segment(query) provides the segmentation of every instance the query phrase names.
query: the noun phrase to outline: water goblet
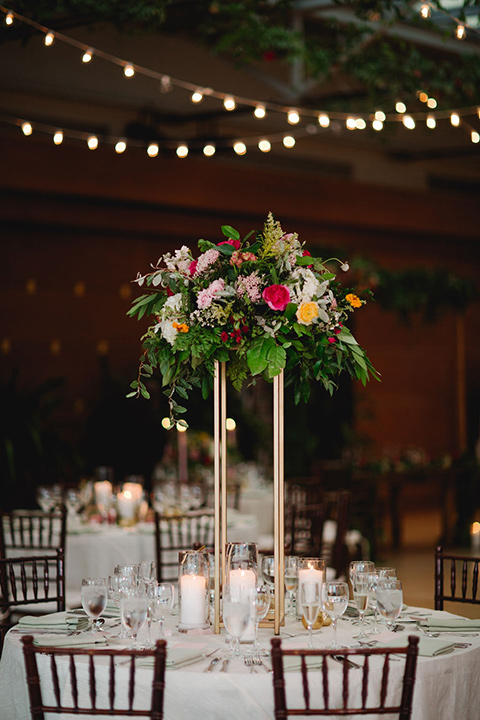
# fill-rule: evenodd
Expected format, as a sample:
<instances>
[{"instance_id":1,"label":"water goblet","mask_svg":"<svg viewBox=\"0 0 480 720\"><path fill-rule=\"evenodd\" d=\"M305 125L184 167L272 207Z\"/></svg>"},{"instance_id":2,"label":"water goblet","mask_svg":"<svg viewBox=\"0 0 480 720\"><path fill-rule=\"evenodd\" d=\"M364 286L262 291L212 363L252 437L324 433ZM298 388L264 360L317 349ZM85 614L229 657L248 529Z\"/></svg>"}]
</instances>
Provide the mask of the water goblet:
<instances>
[{"instance_id":1,"label":"water goblet","mask_svg":"<svg viewBox=\"0 0 480 720\"><path fill-rule=\"evenodd\" d=\"M360 632L355 638L364 642L367 638L365 630L365 624L364 619L365 613L368 607L369 595L372 585L372 572L353 572L353 590L355 603L360 615L360 623L361 627Z\"/></svg>"},{"instance_id":2,"label":"water goblet","mask_svg":"<svg viewBox=\"0 0 480 720\"><path fill-rule=\"evenodd\" d=\"M275 589L274 588L274 578L275 560L274 556L263 556L261 563L262 576L265 583L270 586L271 590Z\"/></svg>"},{"instance_id":3,"label":"water goblet","mask_svg":"<svg viewBox=\"0 0 480 720\"><path fill-rule=\"evenodd\" d=\"M285 588L287 592L287 614L296 616L295 615L294 599L296 590L298 585L298 558L294 556L286 556L285 561L284 569Z\"/></svg>"},{"instance_id":4,"label":"water goblet","mask_svg":"<svg viewBox=\"0 0 480 720\"><path fill-rule=\"evenodd\" d=\"M258 642L258 629L260 621L266 616L270 608L271 596L270 587L266 584L257 586L253 589L254 621L255 631L255 635L253 647L253 651L258 654L264 654L268 655L268 653L263 653Z\"/></svg>"},{"instance_id":5,"label":"water goblet","mask_svg":"<svg viewBox=\"0 0 480 720\"><path fill-rule=\"evenodd\" d=\"M332 649L338 649L339 647L337 640L337 621L344 613L347 607L349 598L349 591L348 584L344 582L330 581L332 582L325 582L322 587L322 602L323 610L331 617L334 633L334 639L330 647Z\"/></svg>"},{"instance_id":6,"label":"water goblet","mask_svg":"<svg viewBox=\"0 0 480 720\"><path fill-rule=\"evenodd\" d=\"M393 630L397 619L401 612L403 604L403 594L402 585L400 581L390 578L383 578L378 581L377 586L376 595L378 610L380 614L385 620L389 630Z\"/></svg>"},{"instance_id":7,"label":"water goblet","mask_svg":"<svg viewBox=\"0 0 480 720\"><path fill-rule=\"evenodd\" d=\"M107 577L107 585L109 597L119 609L121 598L134 591L136 583L133 574L124 575L118 574L114 574ZM118 635L119 638L125 638L129 636L128 634L122 625Z\"/></svg>"},{"instance_id":8,"label":"water goblet","mask_svg":"<svg viewBox=\"0 0 480 720\"><path fill-rule=\"evenodd\" d=\"M100 632L96 621L101 616L105 609L107 601L107 585L106 578L82 578L81 598L82 606L87 615L92 619L92 625L91 632L94 633Z\"/></svg>"},{"instance_id":9,"label":"water goblet","mask_svg":"<svg viewBox=\"0 0 480 720\"><path fill-rule=\"evenodd\" d=\"M152 560L153 561L141 561L138 566L138 577L147 580L151 580L151 581L156 579L156 562Z\"/></svg>"},{"instance_id":10,"label":"water goblet","mask_svg":"<svg viewBox=\"0 0 480 720\"><path fill-rule=\"evenodd\" d=\"M47 513L53 510L55 503L55 499L51 487L43 485L38 485L36 492L36 500L42 511Z\"/></svg>"},{"instance_id":11,"label":"water goblet","mask_svg":"<svg viewBox=\"0 0 480 720\"><path fill-rule=\"evenodd\" d=\"M121 620L125 630L130 632L133 639L132 649L141 649L137 641L138 632L145 623L147 619L148 605L148 600L146 596L131 593L124 595L120 601L120 608Z\"/></svg>"},{"instance_id":12,"label":"water goblet","mask_svg":"<svg viewBox=\"0 0 480 720\"><path fill-rule=\"evenodd\" d=\"M309 631L309 638L308 647L313 648L312 636L313 626L316 620L321 606L320 583L316 582L306 582L301 584L301 600L303 615Z\"/></svg>"},{"instance_id":13,"label":"water goblet","mask_svg":"<svg viewBox=\"0 0 480 720\"><path fill-rule=\"evenodd\" d=\"M253 588L249 588L236 586L233 587L229 584L225 584L223 588L223 603L222 610L223 620L226 630L233 639L230 657L240 657L239 639L245 631L252 617L253 611Z\"/></svg>"},{"instance_id":14,"label":"water goblet","mask_svg":"<svg viewBox=\"0 0 480 720\"><path fill-rule=\"evenodd\" d=\"M131 564L119 564L115 566L114 570L114 574L125 575L131 575L134 580L135 585L139 575L139 564Z\"/></svg>"},{"instance_id":15,"label":"water goblet","mask_svg":"<svg viewBox=\"0 0 480 720\"><path fill-rule=\"evenodd\" d=\"M389 567L376 567L372 575L372 580L370 598L370 604L374 612L374 625L370 634L379 634L380 632L378 625L378 610L376 598L376 592L378 581L381 579L391 578L396 579L396 569Z\"/></svg>"},{"instance_id":16,"label":"water goblet","mask_svg":"<svg viewBox=\"0 0 480 720\"><path fill-rule=\"evenodd\" d=\"M165 619L173 610L175 594L174 593L174 585L171 583L151 583L147 592L149 610L152 620L159 622L160 638L165 638L163 626ZM153 647L153 642L151 646Z\"/></svg>"}]
</instances>

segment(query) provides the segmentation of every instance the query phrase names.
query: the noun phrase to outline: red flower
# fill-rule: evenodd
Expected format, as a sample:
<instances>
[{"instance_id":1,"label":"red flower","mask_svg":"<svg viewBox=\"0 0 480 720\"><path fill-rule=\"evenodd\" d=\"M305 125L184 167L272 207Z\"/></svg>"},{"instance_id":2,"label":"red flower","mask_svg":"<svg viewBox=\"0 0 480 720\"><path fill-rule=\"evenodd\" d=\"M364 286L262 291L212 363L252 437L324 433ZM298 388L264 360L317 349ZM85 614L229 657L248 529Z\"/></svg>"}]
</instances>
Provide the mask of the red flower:
<instances>
[{"instance_id":1,"label":"red flower","mask_svg":"<svg viewBox=\"0 0 480 720\"><path fill-rule=\"evenodd\" d=\"M166 291L167 289L167 296L170 297L174 295L174 294L171 289L167 286Z\"/></svg>"},{"instance_id":2,"label":"red flower","mask_svg":"<svg viewBox=\"0 0 480 720\"><path fill-rule=\"evenodd\" d=\"M242 340L241 336L237 336L236 338L236 342L239 343L243 342L242 341Z\"/></svg>"},{"instance_id":3,"label":"red flower","mask_svg":"<svg viewBox=\"0 0 480 720\"><path fill-rule=\"evenodd\" d=\"M217 246L224 245L222 244L227 244L232 245L238 251L241 245L241 244L240 240L230 238L230 239L217 243Z\"/></svg>"},{"instance_id":4,"label":"red flower","mask_svg":"<svg viewBox=\"0 0 480 720\"><path fill-rule=\"evenodd\" d=\"M224 343L228 341L228 333L225 331L224 330L221 334L221 339Z\"/></svg>"},{"instance_id":5,"label":"red flower","mask_svg":"<svg viewBox=\"0 0 480 720\"><path fill-rule=\"evenodd\" d=\"M336 343L336 338L334 337L329 337L328 340L328 342L332 344Z\"/></svg>"},{"instance_id":6,"label":"red flower","mask_svg":"<svg viewBox=\"0 0 480 720\"><path fill-rule=\"evenodd\" d=\"M249 332L249 327L247 325L243 325L242 328L241 327L243 333L245 333Z\"/></svg>"},{"instance_id":7,"label":"red flower","mask_svg":"<svg viewBox=\"0 0 480 720\"><path fill-rule=\"evenodd\" d=\"M190 264L188 270L190 275L192 276L195 274L198 260L193 260Z\"/></svg>"},{"instance_id":8,"label":"red flower","mask_svg":"<svg viewBox=\"0 0 480 720\"><path fill-rule=\"evenodd\" d=\"M266 303L272 310L283 311L286 307L290 300L290 293L287 287L283 285L275 284L264 289L262 296Z\"/></svg>"}]
</instances>

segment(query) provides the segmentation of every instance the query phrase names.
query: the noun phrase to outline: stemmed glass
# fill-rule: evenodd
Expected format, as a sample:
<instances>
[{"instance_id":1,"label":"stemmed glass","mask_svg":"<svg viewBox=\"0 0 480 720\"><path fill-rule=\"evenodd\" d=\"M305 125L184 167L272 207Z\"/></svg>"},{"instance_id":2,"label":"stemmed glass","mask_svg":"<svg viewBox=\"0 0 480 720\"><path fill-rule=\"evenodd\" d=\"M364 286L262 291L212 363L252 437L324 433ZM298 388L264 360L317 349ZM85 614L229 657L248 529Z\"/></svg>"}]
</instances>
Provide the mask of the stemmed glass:
<instances>
[{"instance_id":1,"label":"stemmed glass","mask_svg":"<svg viewBox=\"0 0 480 720\"><path fill-rule=\"evenodd\" d=\"M372 572L353 572L353 590L355 603L360 615L360 622L361 626L360 633L355 638L362 641L366 640L367 636L365 632L364 616L368 607L369 595L372 586L373 576Z\"/></svg>"},{"instance_id":2,"label":"stemmed glass","mask_svg":"<svg viewBox=\"0 0 480 720\"><path fill-rule=\"evenodd\" d=\"M294 556L287 556L285 559L285 569L284 573L285 583L285 588L287 592L287 597L288 601L287 606L287 614L295 616L294 599L295 594L298 584L298 558Z\"/></svg>"},{"instance_id":3,"label":"stemmed glass","mask_svg":"<svg viewBox=\"0 0 480 720\"><path fill-rule=\"evenodd\" d=\"M378 634L381 632L378 628L378 610L376 598L376 593L378 582L379 580L391 578L396 579L396 569L389 567L375 567L375 571L372 574L372 580L370 598L370 603L374 613L374 625L371 634Z\"/></svg>"},{"instance_id":4,"label":"stemmed glass","mask_svg":"<svg viewBox=\"0 0 480 720\"><path fill-rule=\"evenodd\" d=\"M266 584L268 584L272 591L274 588L274 574L275 560L274 556L263 556L262 558L261 567L263 579Z\"/></svg>"},{"instance_id":5,"label":"stemmed glass","mask_svg":"<svg viewBox=\"0 0 480 720\"><path fill-rule=\"evenodd\" d=\"M137 649L141 649L137 642L137 636L140 629L145 623L147 619L148 605L148 600L146 596L136 594L135 593L124 595L120 601L120 611L122 623L126 631L130 631L133 638L132 648Z\"/></svg>"},{"instance_id":6,"label":"stemmed glass","mask_svg":"<svg viewBox=\"0 0 480 720\"><path fill-rule=\"evenodd\" d=\"M239 640L246 629L252 617L253 605L252 588L238 587L239 586L232 587L226 583L223 588L223 604L222 611L225 628L233 639L233 643L231 649L231 657L237 657L241 656L239 645Z\"/></svg>"},{"instance_id":7,"label":"stemmed glass","mask_svg":"<svg viewBox=\"0 0 480 720\"><path fill-rule=\"evenodd\" d=\"M156 579L156 561L141 561L138 566L138 577L148 581L152 581Z\"/></svg>"},{"instance_id":8,"label":"stemmed glass","mask_svg":"<svg viewBox=\"0 0 480 720\"><path fill-rule=\"evenodd\" d=\"M308 647L313 648L312 636L313 626L317 618L321 603L320 590L320 584L316 582L306 582L301 584L301 601L304 620L305 618L309 632L309 638Z\"/></svg>"},{"instance_id":9,"label":"stemmed glass","mask_svg":"<svg viewBox=\"0 0 480 720\"><path fill-rule=\"evenodd\" d=\"M106 578L82 578L81 596L82 606L86 613L92 620L92 625L91 632L96 633L100 631L96 620L101 616L105 609L107 601L107 587Z\"/></svg>"},{"instance_id":10,"label":"stemmed glass","mask_svg":"<svg viewBox=\"0 0 480 720\"><path fill-rule=\"evenodd\" d=\"M119 609L121 598L125 595L134 591L135 587L135 581L133 575L126 575L114 574L107 577L107 585L109 597ZM122 625L117 637L124 638L128 637L128 635Z\"/></svg>"},{"instance_id":11,"label":"stemmed glass","mask_svg":"<svg viewBox=\"0 0 480 720\"><path fill-rule=\"evenodd\" d=\"M54 509L55 503L55 499L52 490L49 486L39 485L36 492L36 500L42 511L47 513Z\"/></svg>"},{"instance_id":12,"label":"stemmed glass","mask_svg":"<svg viewBox=\"0 0 480 720\"><path fill-rule=\"evenodd\" d=\"M339 582L333 581L331 582L325 582L322 587L322 600L323 610L331 617L334 631L334 640L329 648L338 650L339 646L337 640L337 619L342 616L347 607L349 598L349 591L348 584L344 582Z\"/></svg>"},{"instance_id":13,"label":"stemmed glass","mask_svg":"<svg viewBox=\"0 0 480 720\"><path fill-rule=\"evenodd\" d=\"M163 624L166 617L172 612L174 604L174 585L170 583L151 583L147 590L147 593L149 609L152 620L159 622L160 637L164 639L164 633Z\"/></svg>"},{"instance_id":14,"label":"stemmed glass","mask_svg":"<svg viewBox=\"0 0 480 720\"><path fill-rule=\"evenodd\" d=\"M378 610L380 614L385 620L389 630L393 630L396 622L401 612L403 604L403 592L401 582L397 580L388 578L378 580L376 594Z\"/></svg>"},{"instance_id":15,"label":"stemmed glass","mask_svg":"<svg viewBox=\"0 0 480 720\"><path fill-rule=\"evenodd\" d=\"M253 616L255 628L255 637L253 647L253 651L258 654L263 653L258 642L258 629L260 621L266 616L270 607L271 597L270 587L267 584L256 586L253 590L253 594L254 616Z\"/></svg>"}]
</instances>

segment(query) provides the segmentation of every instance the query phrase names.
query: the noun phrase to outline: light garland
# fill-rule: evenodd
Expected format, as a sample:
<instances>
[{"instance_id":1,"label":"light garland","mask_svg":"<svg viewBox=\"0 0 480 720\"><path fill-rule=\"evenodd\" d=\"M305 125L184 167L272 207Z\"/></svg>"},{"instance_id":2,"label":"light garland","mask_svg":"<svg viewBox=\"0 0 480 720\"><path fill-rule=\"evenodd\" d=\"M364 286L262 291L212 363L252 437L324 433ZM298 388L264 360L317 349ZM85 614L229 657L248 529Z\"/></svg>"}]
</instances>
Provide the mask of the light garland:
<instances>
[{"instance_id":1,"label":"light garland","mask_svg":"<svg viewBox=\"0 0 480 720\"><path fill-rule=\"evenodd\" d=\"M466 21L454 16L442 7L428 0L423 0L420 10L420 14L423 19L432 19L432 12L442 14L450 19L456 24L455 33L455 37L460 40L465 40L467 28L470 31L480 35L480 30L476 27L471 25Z\"/></svg>"}]
</instances>

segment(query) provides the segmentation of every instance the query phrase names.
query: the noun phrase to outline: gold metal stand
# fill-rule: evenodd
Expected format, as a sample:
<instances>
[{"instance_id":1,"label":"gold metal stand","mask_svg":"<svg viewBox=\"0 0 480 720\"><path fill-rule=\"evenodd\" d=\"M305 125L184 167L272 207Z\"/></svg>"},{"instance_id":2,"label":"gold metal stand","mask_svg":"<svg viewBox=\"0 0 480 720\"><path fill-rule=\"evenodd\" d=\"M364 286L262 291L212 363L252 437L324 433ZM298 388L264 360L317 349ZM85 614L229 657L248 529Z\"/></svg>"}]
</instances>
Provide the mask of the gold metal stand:
<instances>
[{"instance_id":1,"label":"gold metal stand","mask_svg":"<svg viewBox=\"0 0 480 720\"><path fill-rule=\"evenodd\" d=\"M220 592L221 580L225 583L225 550L227 538L227 477L226 422L226 364L216 362L214 372L214 506L215 531L214 540L215 568L214 589L215 597L214 606L215 610L214 627L215 633L219 633L221 624L220 615ZM273 624L275 636L279 634L281 626L284 622L284 580L283 576L284 558L284 380L283 372L274 378L273 387L273 456L274 490L274 593L275 610ZM261 627L272 627L271 621L266 620L261 622Z\"/></svg>"}]
</instances>

